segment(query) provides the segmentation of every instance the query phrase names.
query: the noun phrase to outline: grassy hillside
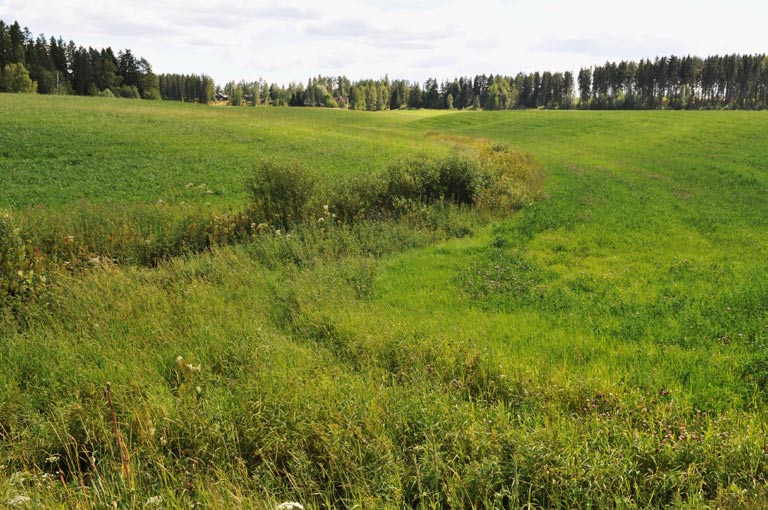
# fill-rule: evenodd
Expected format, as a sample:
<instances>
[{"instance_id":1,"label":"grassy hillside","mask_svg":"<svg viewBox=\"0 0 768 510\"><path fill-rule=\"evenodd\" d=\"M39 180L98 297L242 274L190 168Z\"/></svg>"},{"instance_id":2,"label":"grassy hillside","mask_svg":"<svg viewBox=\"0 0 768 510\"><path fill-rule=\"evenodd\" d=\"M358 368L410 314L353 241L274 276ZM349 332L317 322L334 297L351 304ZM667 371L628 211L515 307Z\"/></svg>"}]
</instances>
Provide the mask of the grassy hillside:
<instances>
[{"instance_id":1,"label":"grassy hillside","mask_svg":"<svg viewBox=\"0 0 768 510\"><path fill-rule=\"evenodd\" d=\"M377 171L408 153L446 154L484 140L532 154L545 171L545 194L518 212L492 212L437 204L395 218L297 226L290 233L261 232L247 240L157 262L155 267L110 262L53 271L35 299L4 305L0 330L0 504L29 497L29 507L156 508L271 508L281 501L300 501L309 508L758 508L767 506L766 392L768 388L768 285L766 281L768 157L760 146L768 137L768 116L750 112L587 112L367 113L288 109L225 109L118 101L0 95L6 126L0 132L0 195L3 205L12 205L25 236L65 210L111 204L101 212L129 207L160 208L171 223L187 207L221 212L245 206L244 180L262 155L299 160L327 182ZM66 228L91 229L94 217L87 216ZM109 381L116 422L104 390ZM184 187L205 182L205 191Z\"/></svg>"},{"instance_id":2,"label":"grassy hillside","mask_svg":"<svg viewBox=\"0 0 768 510\"><path fill-rule=\"evenodd\" d=\"M5 95L0 98L4 126L0 134L0 205L20 207L31 205L67 205L82 199L94 202L154 203L159 201L224 204L240 204L244 196L243 178L251 171L254 160L273 158L309 161L318 173L333 174L371 169L415 149L430 151L431 146L399 128L407 122L436 115L432 112L405 112L389 116L334 110L271 108L258 109L219 108L175 103L115 101L92 98Z\"/></svg>"}]
</instances>

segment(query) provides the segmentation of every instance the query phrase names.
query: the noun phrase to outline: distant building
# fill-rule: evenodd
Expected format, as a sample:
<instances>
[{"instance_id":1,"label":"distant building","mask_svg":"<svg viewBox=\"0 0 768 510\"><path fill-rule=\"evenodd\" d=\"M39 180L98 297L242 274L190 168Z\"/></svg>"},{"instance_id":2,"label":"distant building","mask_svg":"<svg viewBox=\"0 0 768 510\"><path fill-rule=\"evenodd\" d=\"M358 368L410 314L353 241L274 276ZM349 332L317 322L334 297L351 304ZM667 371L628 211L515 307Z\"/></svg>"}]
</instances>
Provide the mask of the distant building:
<instances>
[{"instance_id":1,"label":"distant building","mask_svg":"<svg viewBox=\"0 0 768 510\"><path fill-rule=\"evenodd\" d=\"M214 97L215 100L218 101L227 101L229 100L229 96L220 92L217 92Z\"/></svg>"}]
</instances>

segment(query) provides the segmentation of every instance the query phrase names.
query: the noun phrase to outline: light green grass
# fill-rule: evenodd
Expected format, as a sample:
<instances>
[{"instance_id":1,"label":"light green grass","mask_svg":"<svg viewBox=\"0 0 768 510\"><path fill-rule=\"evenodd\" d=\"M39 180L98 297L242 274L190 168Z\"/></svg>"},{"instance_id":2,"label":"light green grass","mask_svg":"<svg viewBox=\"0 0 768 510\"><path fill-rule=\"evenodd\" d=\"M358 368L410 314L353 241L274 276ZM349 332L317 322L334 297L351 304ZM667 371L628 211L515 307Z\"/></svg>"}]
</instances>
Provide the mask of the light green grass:
<instances>
[{"instance_id":1,"label":"light green grass","mask_svg":"<svg viewBox=\"0 0 768 510\"><path fill-rule=\"evenodd\" d=\"M39 301L7 312L0 325L0 504L25 493L41 508L143 507L155 495L169 508L272 507L281 500L299 500L311 508L761 508L767 500L765 398L768 387L768 286L766 282L768 155L760 148L768 136L768 114L748 112L558 112L366 113L288 109L222 109L115 101L0 96L15 126L26 126L27 136L0 131L17 142L44 137L57 118L80 124L82 141L67 148L92 147L89 162L68 171L94 171L91 201L154 202L160 196L220 207L241 205L245 195L237 184L260 153L252 143L212 142L208 137L173 138L198 126L234 137L264 136L275 157L296 157L329 177L381 167L408 151L446 152L463 140L488 139L533 154L547 172L546 196L518 213L489 220L469 210L433 210L423 222L381 222L262 236L249 243L169 260L154 268L100 266L81 274L56 276ZM102 161L111 157L127 168L125 153L146 149L152 138L168 142L141 154L132 186L111 188ZM102 391L110 380L121 432L131 453L131 478L122 477L118 446ZM45 206L70 206L81 196L68 190L57 197L48 174L40 174ZM35 203L15 172L2 194L6 205ZM195 198L172 191L192 175L223 193ZM146 180L148 169L164 158L173 172L153 188ZM101 115L133 119L123 129L96 121ZM18 169L24 158L6 151L1 168ZM119 132L127 140L119 151L109 141Z\"/></svg>"},{"instance_id":2,"label":"light green grass","mask_svg":"<svg viewBox=\"0 0 768 510\"><path fill-rule=\"evenodd\" d=\"M3 113L3 128L0 132L0 206L65 205L84 199L93 202L129 202L152 203L159 201L224 204L238 204L245 198L243 180L251 171L255 161L272 158L312 162L312 167L321 174L334 174L378 168L407 152L441 150L427 140L401 128L404 124L433 116L432 112L394 112L387 116L339 110L268 108L220 108L170 103L109 100L69 97L23 96L4 94L0 96L0 109Z\"/></svg>"}]
</instances>

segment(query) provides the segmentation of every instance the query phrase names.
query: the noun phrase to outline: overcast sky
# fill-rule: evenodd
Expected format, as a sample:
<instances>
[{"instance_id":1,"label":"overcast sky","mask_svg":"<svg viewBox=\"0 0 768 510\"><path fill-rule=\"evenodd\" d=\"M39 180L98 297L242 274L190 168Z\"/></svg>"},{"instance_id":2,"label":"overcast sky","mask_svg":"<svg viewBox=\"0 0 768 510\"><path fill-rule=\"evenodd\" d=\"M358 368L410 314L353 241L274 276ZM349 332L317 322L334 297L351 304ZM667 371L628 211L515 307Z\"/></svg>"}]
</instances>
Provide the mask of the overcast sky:
<instances>
[{"instance_id":1,"label":"overcast sky","mask_svg":"<svg viewBox=\"0 0 768 510\"><path fill-rule=\"evenodd\" d=\"M762 53L768 51L768 0L644 0L639 2L543 0L401 0L257 1L67 0L0 0L0 18L7 22L17 20L35 34L60 35L82 46L128 48L150 61L156 73L206 73L220 83L231 80L263 78L271 82L305 81L309 76L346 74L351 79L389 77L422 81L431 76L441 79L485 73L512 74L539 70L564 71L620 59L637 59L666 54Z\"/></svg>"}]
</instances>

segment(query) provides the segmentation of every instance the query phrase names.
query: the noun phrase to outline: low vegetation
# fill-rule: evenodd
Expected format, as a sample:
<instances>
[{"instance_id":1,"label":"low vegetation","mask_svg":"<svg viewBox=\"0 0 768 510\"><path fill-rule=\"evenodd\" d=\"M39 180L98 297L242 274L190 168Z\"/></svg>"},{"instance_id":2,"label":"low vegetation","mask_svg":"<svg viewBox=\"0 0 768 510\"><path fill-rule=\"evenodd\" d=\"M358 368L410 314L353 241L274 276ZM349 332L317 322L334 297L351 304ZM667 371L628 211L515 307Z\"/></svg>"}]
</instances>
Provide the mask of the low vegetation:
<instances>
[{"instance_id":1,"label":"low vegetation","mask_svg":"<svg viewBox=\"0 0 768 510\"><path fill-rule=\"evenodd\" d=\"M283 501L299 501L307 508L763 508L768 504L765 432L768 316L764 263L768 222L766 157L754 148L768 126L760 112L491 112L455 114L232 110L66 98L0 98L15 112L0 155L1 178L0 279L4 295L0 320L0 504L34 508L273 508ZM105 116L117 116L148 129L147 137L122 129L134 159L115 158L114 174L137 172L136 189L102 178L101 161L122 154ZM84 187L43 193L37 207L22 188L30 177L30 165L49 182L79 175ZM67 157L68 143L88 148L77 163L40 164ZM47 142L32 152L24 152L31 131ZM68 123L78 124L79 137L68 139ZM168 160L165 174L152 170Z\"/></svg>"}]
</instances>

